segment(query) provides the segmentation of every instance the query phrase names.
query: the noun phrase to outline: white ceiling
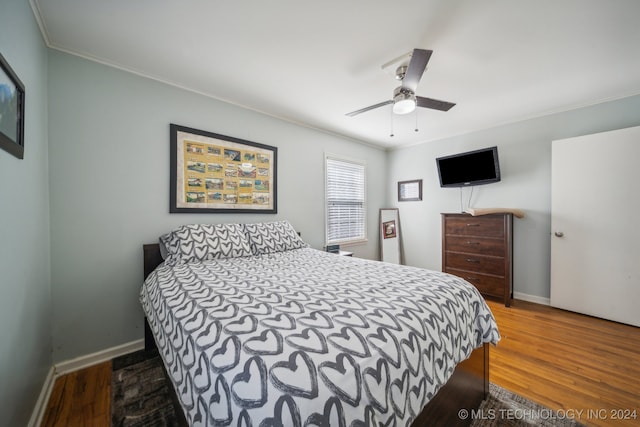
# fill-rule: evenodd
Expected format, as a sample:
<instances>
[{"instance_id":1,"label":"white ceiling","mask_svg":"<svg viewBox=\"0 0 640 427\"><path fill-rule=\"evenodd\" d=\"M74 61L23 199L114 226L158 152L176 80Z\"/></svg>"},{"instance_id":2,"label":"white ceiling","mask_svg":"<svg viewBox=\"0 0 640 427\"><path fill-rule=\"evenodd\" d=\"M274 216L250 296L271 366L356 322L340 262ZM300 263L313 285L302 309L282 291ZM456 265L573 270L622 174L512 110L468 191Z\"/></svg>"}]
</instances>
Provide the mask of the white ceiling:
<instances>
[{"instance_id":1,"label":"white ceiling","mask_svg":"<svg viewBox=\"0 0 640 427\"><path fill-rule=\"evenodd\" d=\"M403 146L458 135L510 122L640 93L640 0L329 0L321 1L287 0L224 1L206 0L30 0L49 46L300 124L385 147ZM416 94L458 103L448 112L419 109L417 115L393 116L394 137L390 137L391 105L350 118L344 114L391 98L397 82L381 65L415 48L430 49L434 51ZM413 131L417 120L419 132Z\"/></svg>"}]
</instances>

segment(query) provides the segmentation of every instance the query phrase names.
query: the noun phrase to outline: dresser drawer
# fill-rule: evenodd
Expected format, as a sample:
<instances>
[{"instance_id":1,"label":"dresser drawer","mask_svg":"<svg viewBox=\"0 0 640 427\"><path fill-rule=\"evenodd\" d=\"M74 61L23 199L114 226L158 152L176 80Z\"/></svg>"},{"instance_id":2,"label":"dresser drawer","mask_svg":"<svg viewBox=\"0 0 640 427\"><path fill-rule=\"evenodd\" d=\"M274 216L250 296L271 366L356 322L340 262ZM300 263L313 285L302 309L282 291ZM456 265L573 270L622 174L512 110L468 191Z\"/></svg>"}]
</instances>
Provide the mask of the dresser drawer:
<instances>
[{"instance_id":1,"label":"dresser drawer","mask_svg":"<svg viewBox=\"0 0 640 427\"><path fill-rule=\"evenodd\" d=\"M469 216L457 216L455 217L447 217L445 221L445 234L450 235L481 236L488 236L502 238L504 237L504 216L481 216L477 217Z\"/></svg>"},{"instance_id":2,"label":"dresser drawer","mask_svg":"<svg viewBox=\"0 0 640 427\"><path fill-rule=\"evenodd\" d=\"M445 264L447 268L451 268L459 270L474 271L474 272L478 271L487 274L500 276L504 276L505 272L505 259L501 257L491 257L473 254L467 254L447 251L445 255Z\"/></svg>"},{"instance_id":3,"label":"dresser drawer","mask_svg":"<svg viewBox=\"0 0 640 427\"><path fill-rule=\"evenodd\" d=\"M461 252L477 254L503 257L506 255L504 241L501 239L467 236L459 236L449 235L445 241L445 250L448 251Z\"/></svg>"},{"instance_id":4,"label":"dresser drawer","mask_svg":"<svg viewBox=\"0 0 640 427\"><path fill-rule=\"evenodd\" d=\"M448 273L453 274L466 280L475 286L482 294L500 298L504 297L505 289L507 282L505 278L501 277L488 276L483 274L459 270L451 268L444 270Z\"/></svg>"}]
</instances>

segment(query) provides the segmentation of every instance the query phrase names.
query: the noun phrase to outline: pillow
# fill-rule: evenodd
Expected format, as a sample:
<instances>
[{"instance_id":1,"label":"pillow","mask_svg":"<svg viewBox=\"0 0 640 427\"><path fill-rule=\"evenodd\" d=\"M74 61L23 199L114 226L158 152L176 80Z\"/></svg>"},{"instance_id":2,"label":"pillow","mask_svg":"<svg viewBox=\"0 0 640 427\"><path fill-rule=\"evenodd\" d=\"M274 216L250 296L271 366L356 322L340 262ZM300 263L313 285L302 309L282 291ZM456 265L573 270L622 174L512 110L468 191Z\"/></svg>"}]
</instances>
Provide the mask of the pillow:
<instances>
[{"instance_id":1,"label":"pillow","mask_svg":"<svg viewBox=\"0 0 640 427\"><path fill-rule=\"evenodd\" d=\"M169 251L167 248L171 243L172 232L170 232L159 237L159 246L160 254L163 260L164 260L168 257Z\"/></svg>"},{"instance_id":2,"label":"pillow","mask_svg":"<svg viewBox=\"0 0 640 427\"><path fill-rule=\"evenodd\" d=\"M244 228L250 244L252 252L256 255L268 253L284 251L308 247L308 246L300 237L288 221L279 221L275 222L249 224L245 224Z\"/></svg>"},{"instance_id":3,"label":"pillow","mask_svg":"<svg viewBox=\"0 0 640 427\"><path fill-rule=\"evenodd\" d=\"M182 226L171 232L160 237L160 247L166 251L165 263L171 265L215 259L241 257L253 255L243 228L240 224L194 224Z\"/></svg>"}]
</instances>

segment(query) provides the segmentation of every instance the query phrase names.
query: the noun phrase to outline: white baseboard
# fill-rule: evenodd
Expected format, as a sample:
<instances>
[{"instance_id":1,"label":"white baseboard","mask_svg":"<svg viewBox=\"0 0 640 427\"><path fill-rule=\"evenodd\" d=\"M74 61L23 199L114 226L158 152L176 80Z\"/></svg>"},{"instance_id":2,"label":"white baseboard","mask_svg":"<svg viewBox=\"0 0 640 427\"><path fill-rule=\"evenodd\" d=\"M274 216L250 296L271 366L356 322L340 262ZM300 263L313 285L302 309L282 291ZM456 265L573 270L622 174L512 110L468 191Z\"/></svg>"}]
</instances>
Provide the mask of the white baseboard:
<instances>
[{"instance_id":1,"label":"white baseboard","mask_svg":"<svg viewBox=\"0 0 640 427\"><path fill-rule=\"evenodd\" d=\"M49 370L39 396L37 400L33 411L30 419L28 423L28 427L37 427L41 425L49 399L52 392L53 387L55 380L55 368L52 366Z\"/></svg>"},{"instance_id":2,"label":"white baseboard","mask_svg":"<svg viewBox=\"0 0 640 427\"><path fill-rule=\"evenodd\" d=\"M513 298L515 299L522 300L535 303L549 306L550 304L550 298L541 297L533 295L525 294L517 292L513 292Z\"/></svg>"},{"instance_id":3,"label":"white baseboard","mask_svg":"<svg viewBox=\"0 0 640 427\"><path fill-rule=\"evenodd\" d=\"M55 377L82 369L100 363L107 361L120 356L140 350L144 348L144 339L141 339L128 343L76 358L58 363L54 365L55 373Z\"/></svg>"}]
</instances>

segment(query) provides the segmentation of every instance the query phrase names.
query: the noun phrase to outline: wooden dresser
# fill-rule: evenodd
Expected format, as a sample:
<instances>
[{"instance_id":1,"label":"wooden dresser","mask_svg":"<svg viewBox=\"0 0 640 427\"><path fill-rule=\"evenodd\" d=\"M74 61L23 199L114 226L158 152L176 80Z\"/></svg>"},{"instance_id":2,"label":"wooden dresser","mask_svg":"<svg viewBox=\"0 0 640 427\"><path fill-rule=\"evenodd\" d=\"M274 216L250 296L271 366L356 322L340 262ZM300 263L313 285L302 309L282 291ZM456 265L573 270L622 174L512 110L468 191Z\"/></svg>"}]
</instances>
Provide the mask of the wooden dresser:
<instances>
[{"instance_id":1,"label":"wooden dresser","mask_svg":"<svg viewBox=\"0 0 640 427\"><path fill-rule=\"evenodd\" d=\"M509 213L504 213L476 216L472 216L468 214L457 214L443 213L442 218L442 267L443 271L463 278L476 286L484 296L498 298L504 302L505 306L510 306L512 290L512 233L513 215Z\"/></svg>"}]
</instances>

